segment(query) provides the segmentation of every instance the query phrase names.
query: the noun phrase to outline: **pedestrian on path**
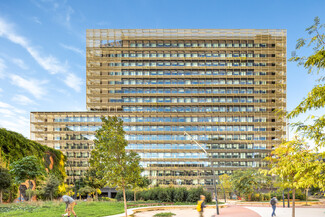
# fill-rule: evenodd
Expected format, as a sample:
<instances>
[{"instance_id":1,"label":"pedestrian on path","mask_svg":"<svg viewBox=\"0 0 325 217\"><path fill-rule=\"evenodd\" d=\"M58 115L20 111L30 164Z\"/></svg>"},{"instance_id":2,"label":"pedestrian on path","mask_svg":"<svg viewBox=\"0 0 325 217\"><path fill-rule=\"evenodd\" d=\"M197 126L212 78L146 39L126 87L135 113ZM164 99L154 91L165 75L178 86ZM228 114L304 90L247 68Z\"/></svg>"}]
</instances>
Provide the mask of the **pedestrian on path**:
<instances>
[{"instance_id":1,"label":"pedestrian on path","mask_svg":"<svg viewBox=\"0 0 325 217\"><path fill-rule=\"evenodd\" d=\"M199 217L205 217L203 216L204 208L206 207L205 204L204 200L205 202L205 197L204 195L200 195L200 199L197 204L197 208L196 208L199 213Z\"/></svg>"},{"instance_id":2,"label":"pedestrian on path","mask_svg":"<svg viewBox=\"0 0 325 217\"><path fill-rule=\"evenodd\" d=\"M276 204L278 203L277 198L274 196L273 196L270 201L270 203L272 207L273 212L272 213L271 217L276 216L275 212L276 208Z\"/></svg>"},{"instance_id":3,"label":"pedestrian on path","mask_svg":"<svg viewBox=\"0 0 325 217\"><path fill-rule=\"evenodd\" d=\"M72 214L76 217L77 217L77 216L74 210L74 205L75 207L76 203L73 198L67 195L65 195L61 197L62 201L66 203L66 208L65 210L66 214L62 214L62 217L66 216L69 217L70 217L70 213L72 212Z\"/></svg>"}]
</instances>

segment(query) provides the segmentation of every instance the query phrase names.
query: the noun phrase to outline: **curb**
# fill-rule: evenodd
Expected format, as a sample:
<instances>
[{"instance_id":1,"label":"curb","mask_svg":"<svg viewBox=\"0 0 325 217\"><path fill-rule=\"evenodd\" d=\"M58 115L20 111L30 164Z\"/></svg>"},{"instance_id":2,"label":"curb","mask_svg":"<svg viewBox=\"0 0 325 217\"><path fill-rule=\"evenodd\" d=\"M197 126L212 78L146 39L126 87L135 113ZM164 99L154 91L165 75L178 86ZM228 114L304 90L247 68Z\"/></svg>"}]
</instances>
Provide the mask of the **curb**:
<instances>
[{"instance_id":1,"label":"curb","mask_svg":"<svg viewBox=\"0 0 325 217\"><path fill-rule=\"evenodd\" d=\"M164 210L175 209L187 209L191 208L195 209L196 207L196 205L180 205L176 206L159 206L141 207L129 209L127 210L128 216L128 217L134 214L139 212L150 211ZM108 216L103 216L106 217L125 217L125 213L121 213L121 214L112 215ZM206 208L211 209L217 207L214 205L207 205ZM228 204L223 204L218 206L220 207L218 208L224 208L228 206Z\"/></svg>"}]
</instances>

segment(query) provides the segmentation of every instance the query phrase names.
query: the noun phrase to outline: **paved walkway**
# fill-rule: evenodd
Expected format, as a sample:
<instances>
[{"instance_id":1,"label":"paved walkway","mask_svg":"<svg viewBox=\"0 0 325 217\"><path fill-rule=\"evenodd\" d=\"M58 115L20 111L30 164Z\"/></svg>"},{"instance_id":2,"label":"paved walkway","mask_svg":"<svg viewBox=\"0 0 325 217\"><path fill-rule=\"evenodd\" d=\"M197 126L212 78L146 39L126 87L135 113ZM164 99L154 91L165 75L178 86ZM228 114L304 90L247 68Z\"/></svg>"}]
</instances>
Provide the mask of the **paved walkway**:
<instances>
[{"instance_id":1,"label":"paved walkway","mask_svg":"<svg viewBox=\"0 0 325 217\"><path fill-rule=\"evenodd\" d=\"M220 209L220 217L270 217L272 211L271 207L245 207L233 205L225 208ZM199 217L198 212L194 209L189 208L185 209L172 209L168 210L150 211L137 213L133 216L138 217L151 217L158 213L167 212L171 212L177 215L172 217ZM325 208L296 208L296 217L325 217ZM292 217L292 208L283 208L281 207L276 210L277 217ZM208 208L204 210L204 217L219 217L215 215L216 211L215 209Z\"/></svg>"},{"instance_id":2,"label":"paved walkway","mask_svg":"<svg viewBox=\"0 0 325 217\"><path fill-rule=\"evenodd\" d=\"M325 209L323 208L311 208L313 207L307 208L300 208L300 207L295 209L296 217L325 217ZM271 207L249 207L247 208L258 213L262 217L270 217L272 212L272 211ZM276 209L276 216L279 217L291 217L292 215L292 208L285 208L281 207Z\"/></svg>"},{"instance_id":3,"label":"paved walkway","mask_svg":"<svg viewBox=\"0 0 325 217\"><path fill-rule=\"evenodd\" d=\"M220 217L261 217L260 215L253 211L249 209L243 207L233 206L232 206L220 209ZM169 209L171 210L167 210L153 211L143 212L135 214L135 217L151 217L158 213L167 212L171 212L177 215L173 216L174 217L194 217L199 216L198 212L194 209ZM204 210L204 217L215 217L216 210L214 209L208 208Z\"/></svg>"}]
</instances>

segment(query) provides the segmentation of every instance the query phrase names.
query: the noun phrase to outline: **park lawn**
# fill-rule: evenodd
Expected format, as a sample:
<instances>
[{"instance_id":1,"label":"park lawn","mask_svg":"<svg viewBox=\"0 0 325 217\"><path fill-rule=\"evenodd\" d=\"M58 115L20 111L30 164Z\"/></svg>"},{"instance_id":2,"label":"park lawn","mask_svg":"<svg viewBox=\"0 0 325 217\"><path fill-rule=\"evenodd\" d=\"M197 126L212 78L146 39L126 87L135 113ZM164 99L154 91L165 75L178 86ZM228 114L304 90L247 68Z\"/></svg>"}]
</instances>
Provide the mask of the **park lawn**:
<instances>
[{"instance_id":1,"label":"park lawn","mask_svg":"<svg viewBox=\"0 0 325 217\"><path fill-rule=\"evenodd\" d=\"M65 209L65 204L62 202L54 201L52 202L49 201L45 202L40 202L28 203L28 202L16 204L0 204L0 217L56 217L61 217L61 214L63 214ZM123 202L85 202L81 201L83 202L78 202L74 209L78 217L102 217L122 213L124 212L124 206ZM148 204L144 206L151 206L149 204L154 203L158 203L154 201L138 201L136 202L130 202L127 204L136 204L139 206L143 206L142 204ZM196 203L184 202L178 202L173 205L196 205ZM129 207L129 208L134 208L138 206ZM213 205L216 203L207 203ZM223 203L218 202L222 205Z\"/></svg>"},{"instance_id":2,"label":"park lawn","mask_svg":"<svg viewBox=\"0 0 325 217\"><path fill-rule=\"evenodd\" d=\"M17 204L8 204L0 205L0 217L57 217L61 217L61 214L63 214L65 209L65 204L57 202L39 202L41 203L27 204L29 203ZM78 217L100 217L122 213L124 212L123 206L123 202L78 202L74 209ZM12 207L9 212L4 212L8 207Z\"/></svg>"}]
</instances>

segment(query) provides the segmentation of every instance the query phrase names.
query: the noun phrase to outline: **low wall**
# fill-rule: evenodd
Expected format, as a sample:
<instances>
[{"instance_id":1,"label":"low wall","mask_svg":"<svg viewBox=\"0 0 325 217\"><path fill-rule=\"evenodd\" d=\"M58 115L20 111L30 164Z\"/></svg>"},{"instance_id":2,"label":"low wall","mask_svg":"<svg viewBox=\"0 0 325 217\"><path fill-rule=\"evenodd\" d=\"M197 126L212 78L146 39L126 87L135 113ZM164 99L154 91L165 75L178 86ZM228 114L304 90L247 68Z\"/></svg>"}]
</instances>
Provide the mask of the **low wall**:
<instances>
[{"instance_id":1,"label":"low wall","mask_svg":"<svg viewBox=\"0 0 325 217\"><path fill-rule=\"evenodd\" d=\"M177 209L195 209L196 207L196 205L179 205L177 206L174 205L170 206L157 206L145 207L141 207L129 209L127 210L128 216L129 217L134 214L136 213L148 211L166 210ZM125 213L120 214L107 216L104 217L125 217ZM214 209L217 207L214 205L207 205L206 208L210 209ZM222 208L227 207L227 204L222 204L224 205L219 205L219 208Z\"/></svg>"}]
</instances>

